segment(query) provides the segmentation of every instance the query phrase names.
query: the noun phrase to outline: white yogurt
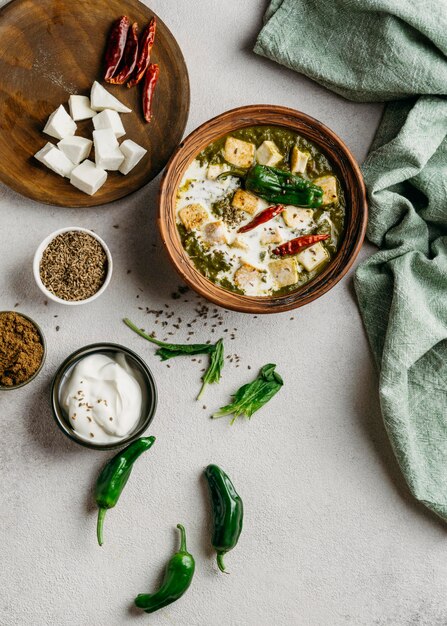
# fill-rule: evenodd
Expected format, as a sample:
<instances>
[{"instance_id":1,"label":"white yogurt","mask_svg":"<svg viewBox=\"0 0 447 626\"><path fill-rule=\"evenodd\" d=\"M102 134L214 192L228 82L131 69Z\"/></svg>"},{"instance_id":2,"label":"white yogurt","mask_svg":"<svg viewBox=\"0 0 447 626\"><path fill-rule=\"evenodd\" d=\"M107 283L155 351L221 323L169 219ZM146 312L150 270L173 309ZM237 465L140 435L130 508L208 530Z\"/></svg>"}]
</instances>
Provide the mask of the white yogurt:
<instances>
[{"instance_id":1,"label":"white yogurt","mask_svg":"<svg viewBox=\"0 0 447 626\"><path fill-rule=\"evenodd\" d=\"M84 357L70 372L62 389L61 404L66 411L72 428L79 436L96 444L107 444L116 442L124 438L134 430L140 419L143 402L142 389L135 373L128 363L124 354L118 353L112 358L103 354L94 354Z\"/></svg>"}]
</instances>

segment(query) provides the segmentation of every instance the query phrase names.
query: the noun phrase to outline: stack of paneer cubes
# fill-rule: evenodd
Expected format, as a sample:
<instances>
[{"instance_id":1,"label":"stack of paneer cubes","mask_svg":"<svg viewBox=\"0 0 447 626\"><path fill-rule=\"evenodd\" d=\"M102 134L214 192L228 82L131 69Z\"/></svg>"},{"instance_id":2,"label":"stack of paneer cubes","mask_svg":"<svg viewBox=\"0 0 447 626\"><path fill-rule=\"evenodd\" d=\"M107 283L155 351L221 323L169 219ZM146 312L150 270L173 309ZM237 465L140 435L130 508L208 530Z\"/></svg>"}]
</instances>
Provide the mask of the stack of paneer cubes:
<instances>
[{"instance_id":1,"label":"stack of paneer cubes","mask_svg":"<svg viewBox=\"0 0 447 626\"><path fill-rule=\"evenodd\" d=\"M49 142L34 155L36 159L58 175L68 178L72 185L89 195L93 195L103 186L107 179L107 171L118 171L126 176L141 160L148 151L129 138L119 144L118 139L126 134L120 115L132 112L96 81L91 88L90 98L83 95L69 95L69 115L62 104L49 117L43 132L59 141L56 145ZM92 119L93 127L92 140L75 134L77 130L77 121ZM95 157L94 162L88 158L91 152L94 146Z\"/></svg>"}]
</instances>

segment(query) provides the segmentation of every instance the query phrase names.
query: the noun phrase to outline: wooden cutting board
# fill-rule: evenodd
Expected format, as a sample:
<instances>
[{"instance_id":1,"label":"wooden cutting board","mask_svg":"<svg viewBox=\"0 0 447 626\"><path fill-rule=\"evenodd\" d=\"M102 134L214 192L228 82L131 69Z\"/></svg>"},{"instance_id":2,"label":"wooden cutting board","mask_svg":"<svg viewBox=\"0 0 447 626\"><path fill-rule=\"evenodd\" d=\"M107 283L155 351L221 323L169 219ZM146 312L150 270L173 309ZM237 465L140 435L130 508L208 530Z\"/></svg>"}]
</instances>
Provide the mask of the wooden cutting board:
<instances>
[{"instance_id":1,"label":"wooden cutting board","mask_svg":"<svg viewBox=\"0 0 447 626\"><path fill-rule=\"evenodd\" d=\"M0 180L16 191L39 202L63 206L82 207L104 204L121 198L137 190L154 178L166 164L182 137L188 117L190 95L187 69L180 49L172 34L157 16L157 34L151 60L160 65L160 76L153 102L153 119L149 125L144 121L141 104L141 86L129 89L125 86L113 86L103 82L103 57L109 31L114 20L124 14L139 24L140 32L154 14L137 0L14 0L0 10ZM121 115L127 135L119 140L132 139L147 149L148 153L133 171L125 177L118 172L110 172L104 186L93 196L88 196L35 160L33 156L47 141L58 142L41 132L49 115L61 104L67 104L70 93L88 95L95 79L99 81L122 102L132 109L132 113ZM79 122L77 134L91 138L93 127L91 120Z\"/></svg>"}]
</instances>

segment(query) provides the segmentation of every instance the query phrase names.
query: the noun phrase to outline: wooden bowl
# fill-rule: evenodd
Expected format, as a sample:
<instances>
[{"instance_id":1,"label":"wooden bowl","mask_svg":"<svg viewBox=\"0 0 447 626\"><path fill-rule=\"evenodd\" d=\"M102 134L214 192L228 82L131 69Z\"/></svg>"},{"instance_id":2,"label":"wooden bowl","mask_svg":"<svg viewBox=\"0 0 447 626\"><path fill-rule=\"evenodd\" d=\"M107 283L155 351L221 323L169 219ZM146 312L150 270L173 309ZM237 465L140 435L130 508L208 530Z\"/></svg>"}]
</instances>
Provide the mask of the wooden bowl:
<instances>
[{"instance_id":1,"label":"wooden bowl","mask_svg":"<svg viewBox=\"0 0 447 626\"><path fill-rule=\"evenodd\" d=\"M301 112L285 107L270 105L256 105L236 108L213 118L196 129L180 144L170 161L162 179L159 198L159 226L162 238L172 262L180 275L189 286L205 298L222 307L242 312L259 314L282 312L303 306L326 293L344 276L352 265L363 243L367 221L367 208L365 187L359 167L348 148L334 132L317 120ZM281 126L295 131L315 144L329 158L340 181L346 197L346 209L345 230L340 248L332 261L318 276L296 290L285 295L262 297L246 296L228 291L205 278L195 267L182 245L176 225L176 203L177 191L185 171L200 151L212 142L232 131L255 125Z\"/></svg>"}]
</instances>

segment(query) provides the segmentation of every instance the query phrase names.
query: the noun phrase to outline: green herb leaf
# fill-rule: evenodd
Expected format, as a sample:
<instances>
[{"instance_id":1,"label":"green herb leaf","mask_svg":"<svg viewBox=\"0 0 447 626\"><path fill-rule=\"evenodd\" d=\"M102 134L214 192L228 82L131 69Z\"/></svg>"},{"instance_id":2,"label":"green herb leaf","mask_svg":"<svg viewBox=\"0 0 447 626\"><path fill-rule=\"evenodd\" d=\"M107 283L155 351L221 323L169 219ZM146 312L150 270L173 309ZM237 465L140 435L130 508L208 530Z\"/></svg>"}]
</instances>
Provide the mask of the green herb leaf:
<instances>
[{"instance_id":1,"label":"green herb leaf","mask_svg":"<svg viewBox=\"0 0 447 626\"><path fill-rule=\"evenodd\" d=\"M196 399L200 399L207 384L216 383L221 379L221 372L224 365L224 353L223 340L221 339L214 345L214 349L210 356L210 363L208 368L202 378L202 386Z\"/></svg>"},{"instance_id":2,"label":"green herb leaf","mask_svg":"<svg viewBox=\"0 0 447 626\"><path fill-rule=\"evenodd\" d=\"M230 170L222 173L217 176L217 180L221 180L225 179L230 176L235 177L242 178L247 174L246 170L240 169L235 168L235 169Z\"/></svg>"},{"instance_id":3,"label":"green herb leaf","mask_svg":"<svg viewBox=\"0 0 447 626\"><path fill-rule=\"evenodd\" d=\"M212 354L215 348L214 344L171 344L160 341L140 329L128 319L126 318L123 320L126 325L139 335L152 343L156 344L160 348L155 353L164 361L179 356L201 354Z\"/></svg>"},{"instance_id":4,"label":"green herb leaf","mask_svg":"<svg viewBox=\"0 0 447 626\"><path fill-rule=\"evenodd\" d=\"M258 410L263 406L279 391L283 384L281 376L275 370L276 364L267 364L262 367L258 376L255 380L239 388L232 397L233 401L228 405L221 408L211 416L217 418L232 414L234 416L231 422L232 425L239 415L244 415L249 418Z\"/></svg>"}]
</instances>

